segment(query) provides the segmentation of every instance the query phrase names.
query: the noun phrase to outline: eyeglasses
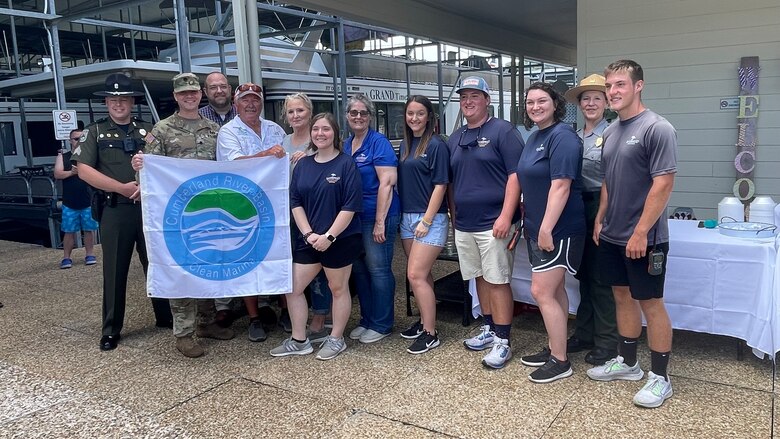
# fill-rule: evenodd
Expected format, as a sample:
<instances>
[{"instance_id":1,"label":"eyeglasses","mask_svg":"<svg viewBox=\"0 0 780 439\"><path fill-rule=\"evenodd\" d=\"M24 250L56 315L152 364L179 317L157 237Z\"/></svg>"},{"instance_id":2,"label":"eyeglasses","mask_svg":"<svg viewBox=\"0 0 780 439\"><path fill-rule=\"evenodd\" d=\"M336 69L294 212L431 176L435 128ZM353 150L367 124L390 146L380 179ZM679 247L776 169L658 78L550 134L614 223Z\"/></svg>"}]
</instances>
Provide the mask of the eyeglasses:
<instances>
[{"instance_id":1,"label":"eyeglasses","mask_svg":"<svg viewBox=\"0 0 780 439\"><path fill-rule=\"evenodd\" d=\"M250 91L250 90L259 94L263 93L262 92L262 87L258 85L251 83L244 83L246 84L242 84L237 88L236 92L243 92Z\"/></svg>"},{"instance_id":2,"label":"eyeglasses","mask_svg":"<svg viewBox=\"0 0 780 439\"><path fill-rule=\"evenodd\" d=\"M467 127L462 131L458 142L458 146L465 149L476 146L478 145L478 141L480 138L482 128L484 124L478 128L477 133L474 139L464 145L463 140L464 136L469 129Z\"/></svg>"},{"instance_id":3,"label":"eyeglasses","mask_svg":"<svg viewBox=\"0 0 780 439\"><path fill-rule=\"evenodd\" d=\"M210 91L224 90L228 90L230 86L226 85L211 85L206 88Z\"/></svg>"},{"instance_id":4,"label":"eyeglasses","mask_svg":"<svg viewBox=\"0 0 780 439\"><path fill-rule=\"evenodd\" d=\"M362 117L366 117L370 114L369 111L365 110L351 110L347 113L352 117L358 117L358 116Z\"/></svg>"},{"instance_id":5,"label":"eyeglasses","mask_svg":"<svg viewBox=\"0 0 780 439\"><path fill-rule=\"evenodd\" d=\"M69 139L72 141L79 141L80 139L80 137L74 137Z\"/></svg>"}]
</instances>

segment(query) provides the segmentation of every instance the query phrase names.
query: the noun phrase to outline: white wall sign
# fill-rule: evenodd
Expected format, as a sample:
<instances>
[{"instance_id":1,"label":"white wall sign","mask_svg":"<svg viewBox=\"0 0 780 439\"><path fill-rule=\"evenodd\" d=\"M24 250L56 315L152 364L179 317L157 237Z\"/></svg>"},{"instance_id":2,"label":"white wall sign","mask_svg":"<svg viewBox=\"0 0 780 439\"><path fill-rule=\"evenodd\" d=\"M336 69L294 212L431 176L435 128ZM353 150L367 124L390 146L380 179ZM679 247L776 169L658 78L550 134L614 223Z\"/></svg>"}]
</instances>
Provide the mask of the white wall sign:
<instances>
[{"instance_id":1,"label":"white wall sign","mask_svg":"<svg viewBox=\"0 0 780 439\"><path fill-rule=\"evenodd\" d=\"M55 135L57 140L68 140L71 131L78 128L78 122L76 116L76 111L68 110L52 110L55 130Z\"/></svg>"},{"instance_id":2,"label":"white wall sign","mask_svg":"<svg viewBox=\"0 0 780 439\"><path fill-rule=\"evenodd\" d=\"M739 97L730 97L728 98L721 98L719 106L720 110L735 110L739 108Z\"/></svg>"}]
</instances>

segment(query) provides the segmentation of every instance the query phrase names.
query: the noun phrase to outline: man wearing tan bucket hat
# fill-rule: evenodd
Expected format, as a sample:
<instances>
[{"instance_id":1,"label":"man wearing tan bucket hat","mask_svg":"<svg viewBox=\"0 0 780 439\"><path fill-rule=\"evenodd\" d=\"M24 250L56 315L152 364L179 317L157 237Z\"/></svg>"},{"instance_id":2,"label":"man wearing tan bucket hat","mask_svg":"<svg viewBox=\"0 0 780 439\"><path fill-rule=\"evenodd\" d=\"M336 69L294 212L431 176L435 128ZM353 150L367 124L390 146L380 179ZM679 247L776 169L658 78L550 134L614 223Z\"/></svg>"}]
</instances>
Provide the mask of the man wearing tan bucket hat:
<instances>
[{"instance_id":1,"label":"man wearing tan bucket hat","mask_svg":"<svg viewBox=\"0 0 780 439\"><path fill-rule=\"evenodd\" d=\"M567 341L567 352L572 353L592 349L585 357L585 361L594 365L599 365L616 356L617 338L617 329L614 297L610 286L602 283L598 280L597 246L593 240L586 240L581 266L576 276L579 280L581 301L577 312L575 333ZM602 179L601 161L604 130L609 126L604 116L607 107L605 81L603 75L593 74L583 79L578 86L567 91L564 96L567 101L580 107L584 120L584 127L576 132L583 141L582 180L583 186L582 194L585 210L588 237L593 235L595 217L598 211Z\"/></svg>"}]
</instances>

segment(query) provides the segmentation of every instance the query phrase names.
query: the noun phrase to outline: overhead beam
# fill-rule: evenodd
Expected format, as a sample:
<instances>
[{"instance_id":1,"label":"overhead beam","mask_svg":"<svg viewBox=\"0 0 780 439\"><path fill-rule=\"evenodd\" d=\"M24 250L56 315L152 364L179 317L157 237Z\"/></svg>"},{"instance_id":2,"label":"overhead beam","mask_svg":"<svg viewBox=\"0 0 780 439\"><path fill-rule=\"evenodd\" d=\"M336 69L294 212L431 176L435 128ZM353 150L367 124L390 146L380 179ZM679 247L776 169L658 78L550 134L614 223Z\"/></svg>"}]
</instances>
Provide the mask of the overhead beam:
<instances>
[{"instance_id":1,"label":"overhead beam","mask_svg":"<svg viewBox=\"0 0 780 439\"><path fill-rule=\"evenodd\" d=\"M567 65L576 65L576 48L554 42L528 36L511 29L503 28L490 23L483 23L455 13L412 0L383 1L379 0L292 0L288 2L302 7L323 11L355 21L382 27L406 34L414 35L424 28L428 39L438 40L492 52L498 52L509 55L521 55Z\"/></svg>"},{"instance_id":2,"label":"overhead beam","mask_svg":"<svg viewBox=\"0 0 780 439\"><path fill-rule=\"evenodd\" d=\"M54 19L54 23L75 21L81 18L98 16L115 10L129 8L155 1L156 0L129 0L120 2L88 9L70 14L64 15Z\"/></svg>"}]
</instances>

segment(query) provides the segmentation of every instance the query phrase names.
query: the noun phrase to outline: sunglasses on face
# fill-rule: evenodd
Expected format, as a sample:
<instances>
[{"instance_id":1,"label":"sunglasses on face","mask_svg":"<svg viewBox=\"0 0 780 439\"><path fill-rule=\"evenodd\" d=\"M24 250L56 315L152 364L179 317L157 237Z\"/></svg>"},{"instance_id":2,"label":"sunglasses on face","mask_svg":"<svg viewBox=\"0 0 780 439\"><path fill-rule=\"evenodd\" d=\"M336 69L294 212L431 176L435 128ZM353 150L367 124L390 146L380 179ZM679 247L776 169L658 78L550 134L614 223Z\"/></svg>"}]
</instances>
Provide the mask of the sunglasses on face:
<instances>
[{"instance_id":1,"label":"sunglasses on face","mask_svg":"<svg viewBox=\"0 0 780 439\"><path fill-rule=\"evenodd\" d=\"M463 141L464 136L468 130L467 128L462 131L458 142L458 146L462 148L467 149L478 145L478 141L480 138L481 133L482 125L478 129L475 138L471 141L464 144Z\"/></svg>"},{"instance_id":2,"label":"sunglasses on face","mask_svg":"<svg viewBox=\"0 0 780 439\"><path fill-rule=\"evenodd\" d=\"M364 110L351 110L347 113L352 117L358 117L358 116L362 117L366 117L370 114L368 111Z\"/></svg>"},{"instance_id":3,"label":"sunglasses on face","mask_svg":"<svg viewBox=\"0 0 780 439\"><path fill-rule=\"evenodd\" d=\"M74 137L69 139L72 141L78 141L81 139L78 137Z\"/></svg>"},{"instance_id":4,"label":"sunglasses on face","mask_svg":"<svg viewBox=\"0 0 780 439\"><path fill-rule=\"evenodd\" d=\"M250 90L259 94L262 93L262 87L258 85L251 83L246 83L241 85L237 88L237 92L243 92L250 91Z\"/></svg>"}]
</instances>

